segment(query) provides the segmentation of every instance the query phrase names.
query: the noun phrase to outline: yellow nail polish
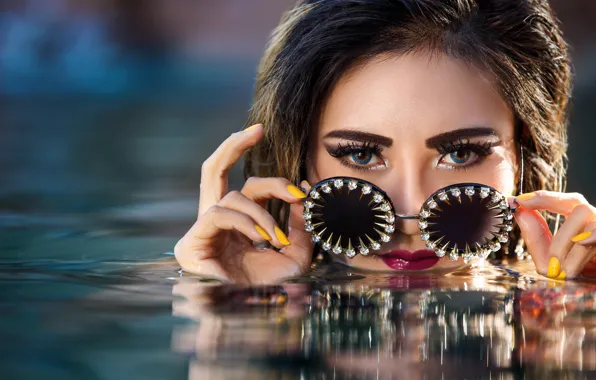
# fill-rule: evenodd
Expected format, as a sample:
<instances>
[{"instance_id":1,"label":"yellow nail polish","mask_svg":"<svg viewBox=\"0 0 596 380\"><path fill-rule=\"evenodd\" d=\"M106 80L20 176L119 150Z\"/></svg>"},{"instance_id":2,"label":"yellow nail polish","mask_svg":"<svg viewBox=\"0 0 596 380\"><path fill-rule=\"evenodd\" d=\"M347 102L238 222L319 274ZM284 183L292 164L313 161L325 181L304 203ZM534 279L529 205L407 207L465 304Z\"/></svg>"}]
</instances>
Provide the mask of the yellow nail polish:
<instances>
[{"instance_id":1,"label":"yellow nail polish","mask_svg":"<svg viewBox=\"0 0 596 380\"><path fill-rule=\"evenodd\" d=\"M517 200L526 201L531 199L535 197L537 195L534 193L526 193L519 195L515 197L516 199Z\"/></svg>"},{"instance_id":2,"label":"yellow nail polish","mask_svg":"<svg viewBox=\"0 0 596 380\"><path fill-rule=\"evenodd\" d=\"M262 228L258 225L256 225L254 226L256 230L264 239L268 241L271 240L271 236Z\"/></svg>"},{"instance_id":3,"label":"yellow nail polish","mask_svg":"<svg viewBox=\"0 0 596 380\"><path fill-rule=\"evenodd\" d=\"M300 189L293 185L287 185L287 189L289 193L295 197L300 198L304 198L307 196Z\"/></svg>"},{"instance_id":4,"label":"yellow nail polish","mask_svg":"<svg viewBox=\"0 0 596 380\"><path fill-rule=\"evenodd\" d=\"M248 127L243 131L246 131L244 132L253 130L262 124L256 124Z\"/></svg>"},{"instance_id":5,"label":"yellow nail polish","mask_svg":"<svg viewBox=\"0 0 596 380\"><path fill-rule=\"evenodd\" d=\"M555 278L558 280L565 280L566 276L566 272L564 270Z\"/></svg>"},{"instance_id":6,"label":"yellow nail polish","mask_svg":"<svg viewBox=\"0 0 596 380\"><path fill-rule=\"evenodd\" d=\"M547 276L547 277L551 278L555 278L556 277L560 274L561 270L560 262L558 258L554 257L551 257L549 261Z\"/></svg>"},{"instance_id":7,"label":"yellow nail polish","mask_svg":"<svg viewBox=\"0 0 596 380\"><path fill-rule=\"evenodd\" d=\"M586 239L591 236L592 232L591 231L587 231L576 235L570 239L574 242L578 242Z\"/></svg>"},{"instance_id":8,"label":"yellow nail polish","mask_svg":"<svg viewBox=\"0 0 596 380\"><path fill-rule=\"evenodd\" d=\"M275 234L278 240L284 245L290 245L290 242L282 230L277 226L275 226L274 229Z\"/></svg>"}]
</instances>

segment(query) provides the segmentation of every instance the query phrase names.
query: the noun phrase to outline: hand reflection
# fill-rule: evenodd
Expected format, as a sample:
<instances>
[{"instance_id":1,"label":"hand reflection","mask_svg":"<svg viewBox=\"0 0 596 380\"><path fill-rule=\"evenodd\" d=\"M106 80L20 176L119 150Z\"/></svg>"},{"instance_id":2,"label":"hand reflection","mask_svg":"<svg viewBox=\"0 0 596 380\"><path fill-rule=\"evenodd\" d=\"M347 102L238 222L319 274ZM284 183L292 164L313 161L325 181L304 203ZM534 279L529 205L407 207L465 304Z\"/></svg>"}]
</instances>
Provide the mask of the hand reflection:
<instances>
[{"instance_id":1,"label":"hand reflection","mask_svg":"<svg viewBox=\"0 0 596 380\"><path fill-rule=\"evenodd\" d=\"M565 286L548 289L527 290L520 293L519 308L520 317L523 334L523 343L520 347L519 355L522 362L529 364L540 364L544 367L560 370L569 369L573 370L596 371L596 316L594 312L596 308L596 287L586 287Z\"/></svg>"}]
</instances>

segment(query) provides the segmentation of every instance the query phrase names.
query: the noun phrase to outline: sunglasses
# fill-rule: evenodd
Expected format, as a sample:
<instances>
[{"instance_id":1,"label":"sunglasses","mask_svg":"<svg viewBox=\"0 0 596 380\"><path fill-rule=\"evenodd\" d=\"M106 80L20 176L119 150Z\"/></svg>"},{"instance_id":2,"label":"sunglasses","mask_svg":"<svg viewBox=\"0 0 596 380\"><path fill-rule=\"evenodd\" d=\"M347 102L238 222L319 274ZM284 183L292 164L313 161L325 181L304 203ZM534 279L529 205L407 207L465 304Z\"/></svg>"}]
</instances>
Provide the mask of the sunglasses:
<instances>
[{"instance_id":1,"label":"sunglasses","mask_svg":"<svg viewBox=\"0 0 596 380\"><path fill-rule=\"evenodd\" d=\"M486 258L493 252L500 250L502 244L508 241L509 232L513 230L513 212L504 196L492 187L474 183L459 183L439 189L425 201L416 215L396 215L392 202L384 191L373 184L364 180L350 177L333 177L321 181L313 186L304 202L305 209L303 215L305 222L305 230L312 234L312 241L328 252L353 258L358 254L366 256L380 250L382 245L390 241L395 230L395 220L417 219L421 237L428 249L433 250L438 257L448 256L452 261L462 257L466 262L478 257Z\"/></svg>"}]
</instances>

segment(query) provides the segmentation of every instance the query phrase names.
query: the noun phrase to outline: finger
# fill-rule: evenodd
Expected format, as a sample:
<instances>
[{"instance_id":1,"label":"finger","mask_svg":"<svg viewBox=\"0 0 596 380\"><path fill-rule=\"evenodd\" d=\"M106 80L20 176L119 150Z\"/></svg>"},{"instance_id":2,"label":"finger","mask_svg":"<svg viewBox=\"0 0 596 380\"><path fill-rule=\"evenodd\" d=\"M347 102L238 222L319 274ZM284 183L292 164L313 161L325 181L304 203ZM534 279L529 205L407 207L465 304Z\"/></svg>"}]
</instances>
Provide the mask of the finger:
<instances>
[{"instance_id":1,"label":"finger","mask_svg":"<svg viewBox=\"0 0 596 380\"><path fill-rule=\"evenodd\" d=\"M556 278L561 280L568 279L572 279L578 277L581 273L584 268L587 264L596 254L596 248L578 245L575 245L569 253L565 261L561 266L562 269L560 273Z\"/></svg>"},{"instance_id":2,"label":"finger","mask_svg":"<svg viewBox=\"0 0 596 380\"><path fill-rule=\"evenodd\" d=\"M217 205L209 208L193 226L186 235L191 234L192 238L193 244L200 246L201 240L209 241L218 237L218 234L223 230L235 230L241 233L251 240L257 242L263 242L267 240L265 235L259 230L258 226L252 218L244 213L222 207ZM195 249L198 259L205 259L214 256L214 250L207 250Z\"/></svg>"},{"instance_id":3,"label":"finger","mask_svg":"<svg viewBox=\"0 0 596 380\"><path fill-rule=\"evenodd\" d=\"M292 243L292 245L283 249L282 252L296 261L301 267L304 270L308 269L312 261L312 256L314 247L314 243L312 241L312 235L304 230L304 219L303 217L304 207L302 203L295 203L290 206L289 224L289 238ZM310 190L310 185L305 180L300 186L307 192Z\"/></svg>"},{"instance_id":4,"label":"finger","mask_svg":"<svg viewBox=\"0 0 596 380\"><path fill-rule=\"evenodd\" d=\"M596 247L592 245L582 245L577 242L574 245L561 263L561 272L557 278L559 279L574 278L578 276L586 265L596 254ZM592 222L583 228L587 231L591 231L596 229L596 222Z\"/></svg>"},{"instance_id":5,"label":"finger","mask_svg":"<svg viewBox=\"0 0 596 380\"><path fill-rule=\"evenodd\" d=\"M544 210L566 216L570 214L574 208L580 205L586 205L592 209L596 215L596 209L590 205L582 194L576 193L569 193L555 192L543 190L539 190L531 193L522 194L514 198L514 202L525 208L536 210Z\"/></svg>"},{"instance_id":6,"label":"finger","mask_svg":"<svg viewBox=\"0 0 596 380\"><path fill-rule=\"evenodd\" d=\"M589 229L588 229L582 233L577 235L572 238L573 241L581 245L589 246L594 245L596 245L596 225L595 228Z\"/></svg>"},{"instance_id":7,"label":"finger","mask_svg":"<svg viewBox=\"0 0 596 380\"><path fill-rule=\"evenodd\" d=\"M281 229L279 229L275 220L264 208L238 191L232 191L225 196L218 204L218 205L227 209L237 211L251 217L256 223L255 228L272 244L278 248L282 248L289 245L289 240L280 234ZM262 231L258 229L262 227Z\"/></svg>"},{"instance_id":8,"label":"finger","mask_svg":"<svg viewBox=\"0 0 596 380\"><path fill-rule=\"evenodd\" d=\"M201 179L199 205L199 215L201 215L210 207L216 204L227 193L228 185L228 180L227 176L228 172L234 164L244 153L248 149L256 144L263 137L263 125L257 124L240 132L236 132L226 139L208 159L203 163L201 173Z\"/></svg>"},{"instance_id":9,"label":"finger","mask_svg":"<svg viewBox=\"0 0 596 380\"><path fill-rule=\"evenodd\" d=\"M264 206L266 200L274 198L280 199L290 203L295 203L306 197L305 193L297 187L293 185L290 181L284 178L271 178L249 177L246 181L241 191L243 195L261 205Z\"/></svg>"},{"instance_id":10,"label":"finger","mask_svg":"<svg viewBox=\"0 0 596 380\"><path fill-rule=\"evenodd\" d=\"M517 209L514 216L522 234L524 241L527 245L529 251L535 264L537 272L546 276L548 269L548 252L552 239L552 234L547 223L537 210L526 209L522 207Z\"/></svg>"},{"instance_id":11,"label":"finger","mask_svg":"<svg viewBox=\"0 0 596 380\"><path fill-rule=\"evenodd\" d=\"M575 243L572 239L577 235L585 230L587 224L592 220L593 216L591 208L586 205L580 204L571 212L566 220L559 229L557 233L553 238L549 250L549 268L546 276L553 279L559 275L562 267L561 263L563 263L570 252L575 245Z\"/></svg>"},{"instance_id":12,"label":"finger","mask_svg":"<svg viewBox=\"0 0 596 380\"><path fill-rule=\"evenodd\" d=\"M304 180L300 182L300 187L303 192L307 194L310 191L311 187L311 186L308 181Z\"/></svg>"}]
</instances>

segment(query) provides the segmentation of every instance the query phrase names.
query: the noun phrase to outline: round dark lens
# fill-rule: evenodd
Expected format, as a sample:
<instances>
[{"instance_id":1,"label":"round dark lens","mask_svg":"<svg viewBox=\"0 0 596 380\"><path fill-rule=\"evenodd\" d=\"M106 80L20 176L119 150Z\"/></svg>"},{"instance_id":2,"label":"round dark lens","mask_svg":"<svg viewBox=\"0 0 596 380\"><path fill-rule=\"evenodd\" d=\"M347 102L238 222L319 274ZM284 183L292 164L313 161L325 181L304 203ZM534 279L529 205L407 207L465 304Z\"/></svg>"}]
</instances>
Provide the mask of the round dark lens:
<instances>
[{"instance_id":1,"label":"round dark lens","mask_svg":"<svg viewBox=\"0 0 596 380\"><path fill-rule=\"evenodd\" d=\"M384 193L375 186L365 181L351 178L332 178L320 182L314 186L305 201L305 229L313 234L313 240L321 245L324 250L338 254L343 253L350 257L354 256L359 253L365 255L379 249L381 244L388 241L394 230L394 224L395 218L392 205Z\"/></svg>"},{"instance_id":2,"label":"round dark lens","mask_svg":"<svg viewBox=\"0 0 596 380\"><path fill-rule=\"evenodd\" d=\"M466 245L471 248L484 244L493 237L492 233L497 233L500 229L495 225L498 224L498 216L501 210L487 208L489 199L481 199L477 194L471 197L466 196L460 197L461 201L451 201L449 206L447 203L441 204L440 209L434 210L434 216L429 219L429 231L431 235L439 237L444 236L445 241L450 241L448 249L452 249L456 246L461 249L465 249Z\"/></svg>"},{"instance_id":3,"label":"round dark lens","mask_svg":"<svg viewBox=\"0 0 596 380\"><path fill-rule=\"evenodd\" d=\"M512 228L512 218L511 211L504 197L492 188L476 184L459 184L438 191L429 198L421 210L420 217L421 237L427 241L427 246L435 250L440 257L448 253L454 259L461 255L469 259L475 256L484 256L492 251L496 251L501 248L501 244L507 241L509 232Z\"/></svg>"}]
</instances>

